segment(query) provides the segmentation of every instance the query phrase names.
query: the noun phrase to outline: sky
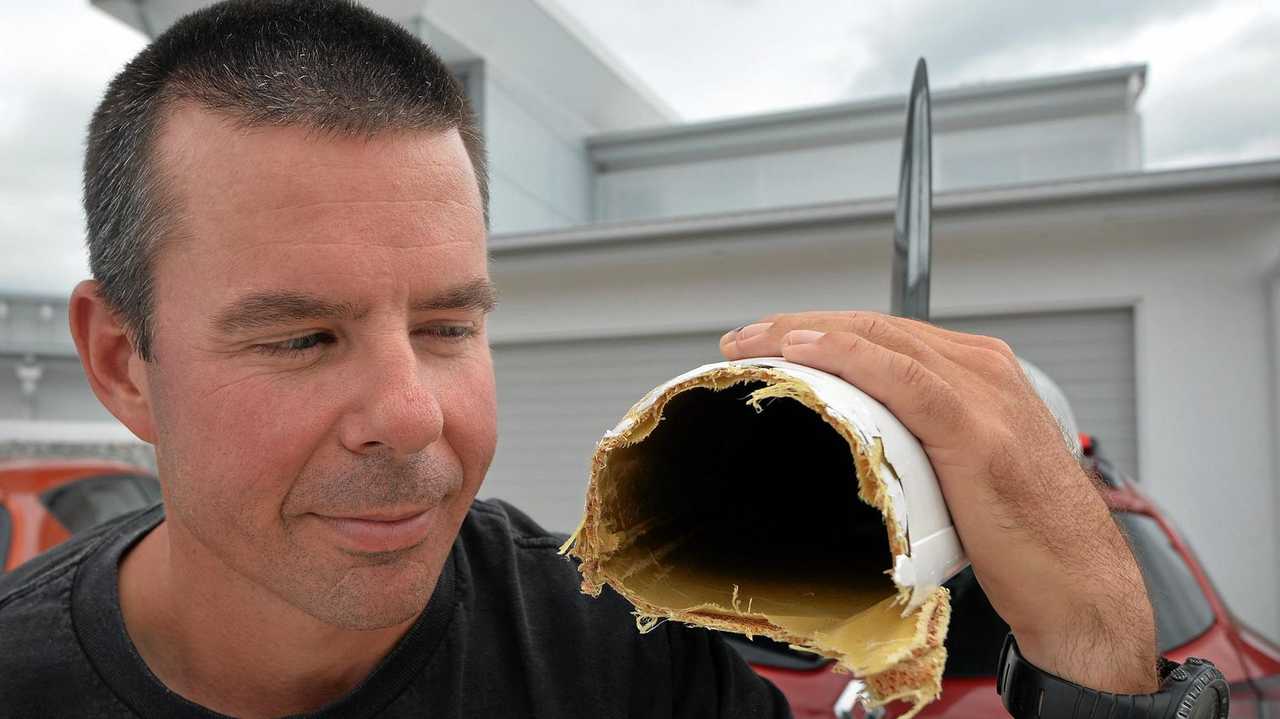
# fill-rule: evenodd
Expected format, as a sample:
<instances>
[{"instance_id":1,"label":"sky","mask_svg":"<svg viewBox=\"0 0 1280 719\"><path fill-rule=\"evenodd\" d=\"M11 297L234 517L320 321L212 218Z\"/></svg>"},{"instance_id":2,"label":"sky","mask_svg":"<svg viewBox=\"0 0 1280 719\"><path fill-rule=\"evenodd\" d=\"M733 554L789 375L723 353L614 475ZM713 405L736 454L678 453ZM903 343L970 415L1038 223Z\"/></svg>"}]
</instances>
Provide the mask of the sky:
<instances>
[{"instance_id":1,"label":"sky","mask_svg":"<svg viewBox=\"0 0 1280 719\"><path fill-rule=\"evenodd\" d=\"M1143 121L1147 168L1154 169L1280 158L1280 2L1251 0L1080 0L1070 3L1027 2L1023 0L898 0L874 3L827 0L543 0L556 2L685 120L692 121L797 108L905 92L916 56L927 57L933 89L1141 62L1149 64L1147 87L1138 105ZM65 295L77 280L87 276L80 202L80 176L85 127L108 81L146 43L145 37L80 0L4 1L0 10L0 220L0 292Z\"/></svg>"}]
</instances>

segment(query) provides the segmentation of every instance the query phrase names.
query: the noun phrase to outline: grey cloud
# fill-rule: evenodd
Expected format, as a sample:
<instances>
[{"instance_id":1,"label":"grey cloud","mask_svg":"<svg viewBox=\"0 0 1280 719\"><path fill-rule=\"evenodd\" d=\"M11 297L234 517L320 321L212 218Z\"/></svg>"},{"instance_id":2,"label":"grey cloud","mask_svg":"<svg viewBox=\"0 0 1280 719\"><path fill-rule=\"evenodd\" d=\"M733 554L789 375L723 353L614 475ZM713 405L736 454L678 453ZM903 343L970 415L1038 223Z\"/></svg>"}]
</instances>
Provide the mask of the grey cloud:
<instances>
[{"instance_id":1,"label":"grey cloud","mask_svg":"<svg viewBox=\"0 0 1280 719\"><path fill-rule=\"evenodd\" d=\"M80 201L80 170L83 148L83 135L96 98L79 87L41 83L17 95L17 121L0 141L0 197L0 253L7 261L0 264L0 287L33 291L50 287L66 288L75 276L83 274L83 217ZM49 265L40 258L52 258L54 276Z\"/></svg>"},{"instance_id":2,"label":"grey cloud","mask_svg":"<svg viewBox=\"0 0 1280 719\"><path fill-rule=\"evenodd\" d=\"M786 104L825 102L905 92L916 56L927 55L934 87L1059 72L1113 63L1141 32L1225 4L1227 0L1084 0L1072 3L1016 2L1009 0L939 0L935 2L836 3L825 0L706 0L702 2L566 0L564 4L661 95L691 116L706 117L783 108ZM0 73L0 288L66 287L84 272L79 187L84 127L109 74L142 46L143 40L82 0L47 0L40 3L8 3L0 14L0 46L9 51ZM1213 59L1170 69L1155 61L1140 109L1145 118L1147 157L1151 165L1232 161L1280 154L1280 94L1270 89L1280 57L1280 17L1273 13L1234 37L1219 51L1188 47ZM1138 62L1156 59L1138 56L1121 60Z\"/></svg>"},{"instance_id":3,"label":"grey cloud","mask_svg":"<svg viewBox=\"0 0 1280 719\"><path fill-rule=\"evenodd\" d=\"M0 194L0 291L63 293L86 272L80 192L80 176L85 134L90 115L111 74L145 43L141 37L82 0L44 0L38 3L7 3L0 12L0 47L6 48L6 60L0 67Z\"/></svg>"},{"instance_id":4,"label":"grey cloud","mask_svg":"<svg viewBox=\"0 0 1280 719\"><path fill-rule=\"evenodd\" d=\"M25 191L64 184L69 179L78 182L79 166L83 151L83 139L89 118L97 99L80 88L42 84L32 88L24 88L16 108L18 120L13 131L0 137L0 153L6 160L0 164L0 192ZM0 84L0 93L14 92Z\"/></svg>"},{"instance_id":5,"label":"grey cloud","mask_svg":"<svg viewBox=\"0 0 1280 719\"><path fill-rule=\"evenodd\" d=\"M934 84L953 84L981 79L1008 79L1027 75L1027 70L1016 60L1027 55L1053 55L1065 60L1063 70L1071 69L1073 50L1118 42L1152 21L1175 19L1205 6L1201 0L1133 0L1120 3L1096 0L1067 3L1018 2L1014 0L952 0L942 3L894 5L901 11L881 15L882 27L857 27L857 37L867 44L873 62L859 71L850 84L850 94L857 96L885 92L902 92L917 57L926 55ZM1003 57L1009 61L1006 69L996 72L990 71Z\"/></svg>"},{"instance_id":6,"label":"grey cloud","mask_svg":"<svg viewBox=\"0 0 1280 719\"><path fill-rule=\"evenodd\" d=\"M1274 118L1280 117L1280 94L1275 88L1277 69L1280 65L1280 17L1273 17L1249 28L1233 42L1229 52L1215 55L1214 62L1201 64L1195 73L1176 78L1160 76L1159 67L1152 68L1149 83L1153 87L1140 106L1147 121L1146 144L1149 164L1180 164L1222 157L1228 160L1255 159L1244 156L1250 148L1267 148L1272 156L1280 153L1280 127ZM1174 121L1153 122L1157 118L1167 118Z\"/></svg>"},{"instance_id":7,"label":"grey cloud","mask_svg":"<svg viewBox=\"0 0 1280 719\"><path fill-rule=\"evenodd\" d=\"M916 58L924 54L929 62L931 83L938 87L1096 67L1096 54L1125 44L1146 29L1227 4L1186 0L1141 0L1132 2L1016 3L1005 0L969 0L925 5L899 5L904 11L886 14L879 28L857 27L854 34L866 43L871 62L859 68L847 86L847 97L904 93ZM1170 76L1158 62L1149 68L1148 89L1138 108L1144 117L1147 163L1152 167L1252 159L1250 151L1274 154L1280 150L1280 130L1265 118L1280 117L1280 94L1271 89L1280 53L1280 17L1273 15L1251 26L1210 62L1178 68L1178 76ZM1131 57L1124 60L1142 63L1153 58Z\"/></svg>"}]
</instances>

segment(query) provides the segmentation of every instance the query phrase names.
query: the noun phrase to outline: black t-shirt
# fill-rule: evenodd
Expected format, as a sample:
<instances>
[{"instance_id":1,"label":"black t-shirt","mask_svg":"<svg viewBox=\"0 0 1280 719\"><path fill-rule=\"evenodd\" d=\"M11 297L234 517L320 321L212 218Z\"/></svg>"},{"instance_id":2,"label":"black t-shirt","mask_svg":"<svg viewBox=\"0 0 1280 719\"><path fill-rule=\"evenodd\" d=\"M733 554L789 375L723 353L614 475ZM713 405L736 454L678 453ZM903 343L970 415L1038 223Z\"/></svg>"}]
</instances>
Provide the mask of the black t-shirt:
<instances>
[{"instance_id":1,"label":"black t-shirt","mask_svg":"<svg viewBox=\"0 0 1280 719\"><path fill-rule=\"evenodd\" d=\"M607 588L597 600L580 594L577 567L556 551L563 538L545 532L523 513L500 501L476 501L464 522L430 601L413 626L370 675L347 695L310 716L457 718L484 717L592 717L756 717L772 719L791 716L785 698L773 685L757 676L715 632L668 623L643 636L637 632L629 603ZM126 551L164 518L160 505L125 516L68 541L0 579L0 717L221 717L169 691L149 670L127 635L119 604L117 565Z\"/></svg>"}]
</instances>

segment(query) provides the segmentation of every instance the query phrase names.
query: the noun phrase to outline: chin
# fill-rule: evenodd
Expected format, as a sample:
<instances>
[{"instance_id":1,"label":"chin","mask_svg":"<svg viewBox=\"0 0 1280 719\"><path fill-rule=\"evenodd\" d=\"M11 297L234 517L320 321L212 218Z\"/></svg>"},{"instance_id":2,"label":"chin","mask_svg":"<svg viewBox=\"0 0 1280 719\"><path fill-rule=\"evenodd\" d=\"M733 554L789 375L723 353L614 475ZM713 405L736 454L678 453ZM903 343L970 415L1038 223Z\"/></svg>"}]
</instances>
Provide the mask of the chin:
<instances>
[{"instance_id":1,"label":"chin","mask_svg":"<svg viewBox=\"0 0 1280 719\"><path fill-rule=\"evenodd\" d=\"M374 609L367 608L361 613L337 615L326 619L326 623L347 631L375 631L403 625L416 619L426 606L426 601L422 605L416 607L407 605L381 607Z\"/></svg>"},{"instance_id":2,"label":"chin","mask_svg":"<svg viewBox=\"0 0 1280 719\"><path fill-rule=\"evenodd\" d=\"M437 515L426 539L407 549L379 552L357 552L348 547L335 546L328 531L306 537L307 549L295 544L267 578L288 601L319 621L342 629L364 631L389 628L412 621L424 610L434 591L470 502L459 506L460 497L456 495L436 508Z\"/></svg>"},{"instance_id":3,"label":"chin","mask_svg":"<svg viewBox=\"0 0 1280 719\"><path fill-rule=\"evenodd\" d=\"M419 558L402 557L397 561L387 561L350 568L326 594L309 596L302 606L305 611L321 621L347 630L375 630L396 626L411 621L423 611L432 596L440 574L441 565L430 567Z\"/></svg>"}]
</instances>

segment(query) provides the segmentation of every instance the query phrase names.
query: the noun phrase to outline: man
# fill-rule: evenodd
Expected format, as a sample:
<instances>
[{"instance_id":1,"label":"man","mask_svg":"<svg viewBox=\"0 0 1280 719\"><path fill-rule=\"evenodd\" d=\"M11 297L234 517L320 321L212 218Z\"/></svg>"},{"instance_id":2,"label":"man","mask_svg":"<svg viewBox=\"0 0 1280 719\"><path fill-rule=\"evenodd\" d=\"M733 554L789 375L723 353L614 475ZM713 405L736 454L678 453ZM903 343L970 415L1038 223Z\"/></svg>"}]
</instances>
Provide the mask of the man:
<instances>
[{"instance_id":1,"label":"man","mask_svg":"<svg viewBox=\"0 0 1280 719\"><path fill-rule=\"evenodd\" d=\"M608 592L596 601L578 594L575 567L554 551L560 541L507 504L473 501L495 450L495 392L484 318L495 302L485 251L486 182L483 145L460 89L436 56L406 32L354 5L325 2L225 3L188 16L146 48L112 82L90 125L84 192L93 280L77 285L70 303L71 328L90 385L113 415L155 448L164 503L71 540L0 582L0 712L17 716L591 716L772 717L789 715L782 695L754 675L716 634L672 625L640 637L624 602ZM1101 690L1142 693L1156 688L1153 620L1138 568L1106 509L1002 343L871 313L779 315L726 335L721 348L729 359L775 354L842 375L885 402L925 444L983 588L1014 631L1027 659L1058 675Z\"/></svg>"}]
</instances>

